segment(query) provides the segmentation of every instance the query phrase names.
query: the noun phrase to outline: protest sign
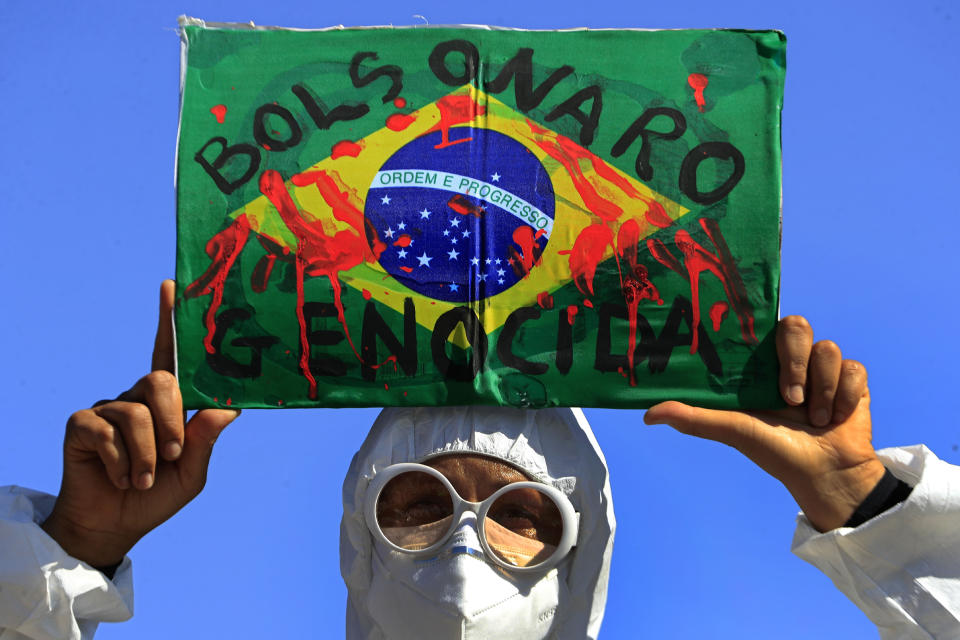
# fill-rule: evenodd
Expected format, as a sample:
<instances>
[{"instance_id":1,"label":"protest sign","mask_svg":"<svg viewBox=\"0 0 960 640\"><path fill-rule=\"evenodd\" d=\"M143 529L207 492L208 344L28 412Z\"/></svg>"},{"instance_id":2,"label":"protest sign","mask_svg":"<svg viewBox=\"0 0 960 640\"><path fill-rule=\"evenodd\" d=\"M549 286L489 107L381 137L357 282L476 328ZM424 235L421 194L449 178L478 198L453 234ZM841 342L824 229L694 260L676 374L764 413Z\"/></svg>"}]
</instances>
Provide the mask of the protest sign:
<instances>
[{"instance_id":1,"label":"protest sign","mask_svg":"<svg viewBox=\"0 0 960 640\"><path fill-rule=\"evenodd\" d=\"M780 32L702 30L537 32L481 28L374 28L303 31L211 24L183 18L182 106L178 150L177 371L187 407L363 406L460 404L643 407L666 398L719 407L776 405L776 358L771 336L778 309L780 217L780 119L786 44Z\"/></svg>"}]
</instances>

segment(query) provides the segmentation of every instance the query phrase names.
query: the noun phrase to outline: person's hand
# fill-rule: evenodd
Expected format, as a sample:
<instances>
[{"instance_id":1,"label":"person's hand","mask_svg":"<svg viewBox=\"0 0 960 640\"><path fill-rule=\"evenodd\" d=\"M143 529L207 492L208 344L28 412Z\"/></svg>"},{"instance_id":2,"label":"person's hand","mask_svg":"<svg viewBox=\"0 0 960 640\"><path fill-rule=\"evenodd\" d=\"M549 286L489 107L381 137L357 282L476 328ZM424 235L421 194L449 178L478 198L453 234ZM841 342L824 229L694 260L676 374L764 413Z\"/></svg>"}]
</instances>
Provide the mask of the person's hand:
<instances>
[{"instance_id":1,"label":"person's hand","mask_svg":"<svg viewBox=\"0 0 960 640\"><path fill-rule=\"evenodd\" d=\"M117 564L141 537L177 512L199 493L205 484L207 468L214 443L221 432L240 412L233 410L208 409L199 411L188 421L182 407L181 395L173 371L173 333L171 312L174 300L174 281L166 280L161 287L159 319L151 371L115 400L102 402L71 415L66 426L62 485L52 513L42 526L67 552L95 567L104 567Z\"/></svg>"},{"instance_id":2,"label":"person's hand","mask_svg":"<svg viewBox=\"0 0 960 640\"><path fill-rule=\"evenodd\" d=\"M785 485L815 528L826 531L842 526L885 474L885 470L871 443L870 401L865 367L856 361L844 360L836 344L829 341L813 342L813 332L808 322L799 315L781 319L777 327L776 346L781 367L779 384L782 396L791 407L780 411L758 412L721 411L696 408L676 402L661 403L649 409L644 418L647 424L666 423L682 433L715 440L734 447Z\"/></svg>"}]
</instances>

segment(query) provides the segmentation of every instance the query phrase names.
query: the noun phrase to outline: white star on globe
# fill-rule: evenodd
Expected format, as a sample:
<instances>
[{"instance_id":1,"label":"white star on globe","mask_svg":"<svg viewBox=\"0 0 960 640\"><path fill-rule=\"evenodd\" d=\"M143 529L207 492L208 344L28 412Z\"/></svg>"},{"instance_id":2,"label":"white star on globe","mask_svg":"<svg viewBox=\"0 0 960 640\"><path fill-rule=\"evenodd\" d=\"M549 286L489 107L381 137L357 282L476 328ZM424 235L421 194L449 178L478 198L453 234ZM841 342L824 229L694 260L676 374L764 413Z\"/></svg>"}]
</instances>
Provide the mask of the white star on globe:
<instances>
[{"instance_id":1,"label":"white star on globe","mask_svg":"<svg viewBox=\"0 0 960 640\"><path fill-rule=\"evenodd\" d=\"M485 264L488 265L490 265L492 261L491 260L490 258L486 258L485 260Z\"/></svg>"},{"instance_id":2,"label":"white star on globe","mask_svg":"<svg viewBox=\"0 0 960 640\"><path fill-rule=\"evenodd\" d=\"M451 292L452 291L457 291L458 289L458 284L454 283L449 284Z\"/></svg>"},{"instance_id":3,"label":"white star on globe","mask_svg":"<svg viewBox=\"0 0 960 640\"><path fill-rule=\"evenodd\" d=\"M405 249L400 249L398 252L398 257L401 258L401 259L406 257L407 253Z\"/></svg>"},{"instance_id":4,"label":"white star on globe","mask_svg":"<svg viewBox=\"0 0 960 640\"><path fill-rule=\"evenodd\" d=\"M504 283L504 279L503 278L499 278L498 281L499 284L503 284Z\"/></svg>"},{"instance_id":5,"label":"white star on globe","mask_svg":"<svg viewBox=\"0 0 960 640\"><path fill-rule=\"evenodd\" d=\"M500 174L495 172L496 173L492 174L491 179L494 182L499 182L500 178L501 178Z\"/></svg>"},{"instance_id":6,"label":"white star on globe","mask_svg":"<svg viewBox=\"0 0 960 640\"><path fill-rule=\"evenodd\" d=\"M405 230L406 226L404 222L401 221L398 225L398 229L401 230Z\"/></svg>"},{"instance_id":7,"label":"white star on globe","mask_svg":"<svg viewBox=\"0 0 960 640\"><path fill-rule=\"evenodd\" d=\"M499 276L503 276L505 273L506 272L502 269L498 269L497 271L497 275Z\"/></svg>"},{"instance_id":8,"label":"white star on globe","mask_svg":"<svg viewBox=\"0 0 960 640\"><path fill-rule=\"evenodd\" d=\"M459 219L454 219L450 221L451 226L455 227L459 227L460 221Z\"/></svg>"},{"instance_id":9,"label":"white star on globe","mask_svg":"<svg viewBox=\"0 0 960 640\"><path fill-rule=\"evenodd\" d=\"M448 255L450 260L454 260L455 258L456 260L460 253L455 250L457 249L452 249L446 254Z\"/></svg>"},{"instance_id":10,"label":"white star on globe","mask_svg":"<svg viewBox=\"0 0 960 640\"><path fill-rule=\"evenodd\" d=\"M449 236L449 232L450 233L448 229L444 229L443 231L443 235L445 236Z\"/></svg>"},{"instance_id":11,"label":"white star on globe","mask_svg":"<svg viewBox=\"0 0 960 640\"><path fill-rule=\"evenodd\" d=\"M384 234L385 238L393 238L394 232L394 231L391 227L384 231Z\"/></svg>"},{"instance_id":12,"label":"white star on globe","mask_svg":"<svg viewBox=\"0 0 960 640\"><path fill-rule=\"evenodd\" d=\"M470 231L468 230L464 230L463 233L463 238L469 238L470 236Z\"/></svg>"},{"instance_id":13,"label":"white star on globe","mask_svg":"<svg viewBox=\"0 0 960 640\"><path fill-rule=\"evenodd\" d=\"M429 219L431 212L425 208L419 212L421 219Z\"/></svg>"},{"instance_id":14,"label":"white star on globe","mask_svg":"<svg viewBox=\"0 0 960 640\"><path fill-rule=\"evenodd\" d=\"M478 280L481 281L485 281L488 275L489 274L481 274L479 275L478 276Z\"/></svg>"},{"instance_id":15,"label":"white star on globe","mask_svg":"<svg viewBox=\"0 0 960 640\"><path fill-rule=\"evenodd\" d=\"M421 256L417 257L419 262L418 266L425 266L429 267L429 263L433 259L424 252Z\"/></svg>"},{"instance_id":16,"label":"white star on globe","mask_svg":"<svg viewBox=\"0 0 960 640\"><path fill-rule=\"evenodd\" d=\"M476 266L480 265L479 264L479 258L475 257L472 257L470 263L471 261L471 265Z\"/></svg>"},{"instance_id":17,"label":"white star on globe","mask_svg":"<svg viewBox=\"0 0 960 640\"><path fill-rule=\"evenodd\" d=\"M458 238L456 238L455 236L450 239L452 244L456 244L458 240Z\"/></svg>"},{"instance_id":18,"label":"white star on globe","mask_svg":"<svg viewBox=\"0 0 960 640\"><path fill-rule=\"evenodd\" d=\"M502 259L498 258L495 260L495 264L499 265L501 264L501 260Z\"/></svg>"},{"instance_id":19,"label":"white star on globe","mask_svg":"<svg viewBox=\"0 0 960 640\"><path fill-rule=\"evenodd\" d=\"M391 204L390 203L391 199L388 195L384 195L381 199L381 203L385 205Z\"/></svg>"}]
</instances>

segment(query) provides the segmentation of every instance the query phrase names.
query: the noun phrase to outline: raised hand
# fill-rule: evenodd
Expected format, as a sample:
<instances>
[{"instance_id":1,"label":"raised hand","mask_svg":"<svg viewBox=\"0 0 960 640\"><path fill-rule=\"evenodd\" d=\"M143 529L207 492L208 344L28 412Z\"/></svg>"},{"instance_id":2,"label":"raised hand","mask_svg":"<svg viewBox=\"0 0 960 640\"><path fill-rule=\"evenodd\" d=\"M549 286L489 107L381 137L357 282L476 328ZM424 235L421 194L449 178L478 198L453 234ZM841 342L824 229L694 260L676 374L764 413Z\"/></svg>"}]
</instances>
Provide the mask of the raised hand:
<instances>
[{"instance_id":1,"label":"raised hand","mask_svg":"<svg viewBox=\"0 0 960 640\"><path fill-rule=\"evenodd\" d=\"M100 402L91 408L75 412L67 422L64 446L64 467L61 489L52 513L42 526L68 553L94 566L102 567L117 564L141 537L176 513L202 490L213 446L221 431L240 414L237 410L201 409L187 422L173 368L173 332L171 312L173 307L175 286L171 279L161 285L159 318L151 371L115 400Z\"/></svg>"},{"instance_id":2,"label":"raised hand","mask_svg":"<svg viewBox=\"0 0 960 640\"><path fill-rule=\"evenodd\" d=\"M693 407L676 402L661 403L649 409L644 418L647 424L665 423L683 433L724 443L737 449L786 486L813 526L823 532L842 526L884 475L884 467L877 457L871 442L870 402L866 370L859 362L844 359L837 345L829 341L813 342L813 332L808 322L800 316L789 316L778 323L776 340L781 369L779 384L783 397L791 407L785 410L764 412L719 411Z\"/></svg>"}]
</instances>

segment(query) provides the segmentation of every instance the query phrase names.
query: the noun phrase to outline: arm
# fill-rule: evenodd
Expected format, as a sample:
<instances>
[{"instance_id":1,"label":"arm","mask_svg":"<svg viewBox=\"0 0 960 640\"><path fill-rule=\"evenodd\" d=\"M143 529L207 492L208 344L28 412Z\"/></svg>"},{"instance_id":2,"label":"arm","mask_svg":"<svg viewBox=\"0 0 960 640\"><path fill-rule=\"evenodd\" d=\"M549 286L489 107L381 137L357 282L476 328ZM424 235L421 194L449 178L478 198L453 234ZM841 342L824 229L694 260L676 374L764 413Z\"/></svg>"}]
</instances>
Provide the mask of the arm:
<instances>
[{"instance_id":1,"label":"arm","mask_svg":"<svg viewBox=\"0 0 960 640\"><path fill-rule=\"evenodd\" d=\"M844 527L824 533L817 532L801 514L791 547L793 552L825 573L878 627L881 637L888 640L901 639L960 638L960 479L960 468L942 461L922 445L878 451L886 467L914 489L902 503L854 528Z\"/></svg>"},{"instance_id":2,"label":"arm","mask_svg":"<svg viewBox=\"0 0 960 640\"><path fill-rule=\"evenodd\" d=\"M119 566L112 580L93 568L68 554L38 526L52 510L55 497L18 487L1 487L0 492L0 640L92 638L99 622L127 620L132 614L132 575L129 558Z\"/></svg>"},{"instance_id":3,"label":"arm","mask_svg":"<svg viewBox=\"0 0 960 640\"><path fill-rule=\"evenodd\" d=\"M793 315L780 321L776 339L781 368L779 387L789 409L766 412L715 411L669 402L652 407L645 416L646 423L666 423L683 433L714 440L733 446L785 485L803 511L793 544L794 552L827 573L838 587L879 626L883 638L960 638L960 469L944 464L923 448L876 453L871 443L871 424L866 372L858 362L843 359L839 348L829 340L814 344L812 330L805 319ZM855 527L844 526L885 474L885 466L909 485L918 485L904 502Z\"/></svg>"},{"instance_id":4,"label":"arm","mask_svg":"<svg viewBox=\"0 0 960 640\"><path fill-rule=\"evenodd\" d=\"M116 399L73 414L67 423L64 445L64 469L60 492L52 506L36 493L13 494L5 501L7 513L0 513L0 564L5 569L19 567L16 571L0 570L0 640L20 637L90 639L99 621L127 619L132 613L128 552L141 537L176 513L202 490L214 442L222 430L240 413L233 410L201 410L187 421L173 369L173 333L171 313L174 299L174 281L165 281L161 288L160 315L153 357L153 371ZM119 564L112 581L93 568L110 569Z\"/></svg>"}]
</instances>

